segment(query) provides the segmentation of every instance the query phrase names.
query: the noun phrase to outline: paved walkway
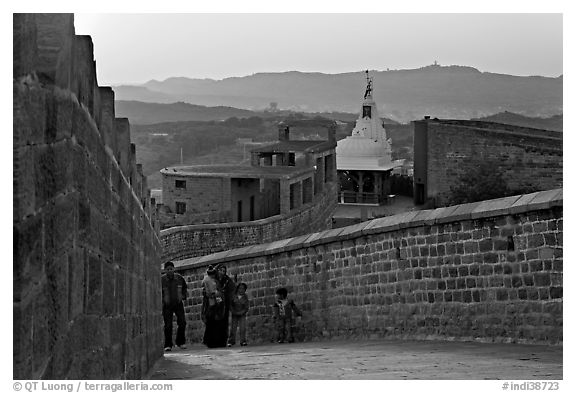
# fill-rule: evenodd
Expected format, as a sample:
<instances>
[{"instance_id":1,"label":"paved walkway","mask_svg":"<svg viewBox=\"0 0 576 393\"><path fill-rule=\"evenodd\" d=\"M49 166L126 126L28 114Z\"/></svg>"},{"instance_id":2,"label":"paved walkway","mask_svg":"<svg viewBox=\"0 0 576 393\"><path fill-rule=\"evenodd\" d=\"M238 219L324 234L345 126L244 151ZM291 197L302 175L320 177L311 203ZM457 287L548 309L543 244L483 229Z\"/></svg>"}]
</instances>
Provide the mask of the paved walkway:
<instances>
[{"instance_id":1,"label":"paved walkway","mask_svg":"<svg viewBox=\"0 0 576 393\"><path fill-rule=\"evenodd\" d=\"M484 379L525 380L561 380L563 376L562 346L523 345L519 344L493 344L462 342L401 341L380 340L376 341L340 341L272 344L216 349L209 349L197 343L186 350L177 349L167 353L153 366L150 379L307 379L343 379L400 380L415 379L480 380Z\"/></svg>"}]
</instances>

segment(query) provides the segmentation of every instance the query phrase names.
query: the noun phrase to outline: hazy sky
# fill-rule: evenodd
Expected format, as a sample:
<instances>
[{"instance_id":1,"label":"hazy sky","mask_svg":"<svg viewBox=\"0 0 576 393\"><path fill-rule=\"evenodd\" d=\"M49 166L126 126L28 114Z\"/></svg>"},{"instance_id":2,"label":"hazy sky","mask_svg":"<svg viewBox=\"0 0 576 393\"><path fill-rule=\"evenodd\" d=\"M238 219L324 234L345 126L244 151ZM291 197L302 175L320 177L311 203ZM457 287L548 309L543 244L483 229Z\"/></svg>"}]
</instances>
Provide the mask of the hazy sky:
<instances>
[{"instance_id":1,"label":"hazy sky","mask_svg":"<svg viewBox=\"0 0 576 393\"><path fill-rule=\"evenodd\" d=\"M75 14L76 34L89 34L93 37L99 84L142 83L152 79L162 80L172 76L221 79L227 77L248 75L259 72L299 71L337 73L371 69L378 70L416 68L430 64L436 60L442 65L455 64L473 66L482 71L520 75L559 76L562 72L562 14Z\"/></svg>"}]
</instances>

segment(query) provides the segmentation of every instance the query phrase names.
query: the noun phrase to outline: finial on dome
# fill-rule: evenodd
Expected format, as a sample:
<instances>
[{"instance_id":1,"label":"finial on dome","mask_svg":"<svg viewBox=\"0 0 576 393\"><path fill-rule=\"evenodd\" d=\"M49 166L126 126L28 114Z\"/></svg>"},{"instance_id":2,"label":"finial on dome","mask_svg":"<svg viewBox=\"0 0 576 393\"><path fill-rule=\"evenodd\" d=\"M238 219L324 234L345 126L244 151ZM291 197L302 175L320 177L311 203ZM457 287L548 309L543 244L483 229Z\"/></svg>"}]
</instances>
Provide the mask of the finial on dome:
<instances>
[{"instance_id":1,"label":"finial on dome","mask_svg":"<svg viewBox=\"0 0 576 393\"><path fill-rule=\"evenodd\" d=\"M364 95L364 99L368 98L372 96L372 79L373 78L369 77L369 72L370 71L366 70L366 79L367 83L366 90Z\"/></svg>"}]
</instances>

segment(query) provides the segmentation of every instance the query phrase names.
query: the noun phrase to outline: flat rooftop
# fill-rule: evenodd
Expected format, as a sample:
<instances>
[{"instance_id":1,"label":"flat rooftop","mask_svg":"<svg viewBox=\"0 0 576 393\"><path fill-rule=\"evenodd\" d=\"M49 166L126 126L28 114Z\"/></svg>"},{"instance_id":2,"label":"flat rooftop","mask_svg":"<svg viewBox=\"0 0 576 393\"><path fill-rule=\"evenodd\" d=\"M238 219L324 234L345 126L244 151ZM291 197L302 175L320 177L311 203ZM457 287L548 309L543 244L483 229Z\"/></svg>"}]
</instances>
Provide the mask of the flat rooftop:
<instances>
[{"instance_id":1,"label":"flat rooftop","mask_svg":"<svg viewBox=\"0 0 576 393\"><path fill-rule=\"evenodd\" d=\"M282 141L262 147L249 150L252 152L267 153L276 153L299 152L315 152L324 151L336 147L336 142L334 142L323 140L290 140L286 141Z\"/></svg>"},{"instance_id":2,"label":"flat rooftop","mask_svg":"<svg viewBox=\"0 0 576 393\"><path fill-rule=\"evenodd\" d=\"M276 166L249 166L227 165L197 165L195 166L177 166L165 168L160 171L163 175L198 177L213 177L236 178L267 178L271 179L286 178L292 178L304 174L314 172L314 167Z\"/></svg>"}]
</instances>

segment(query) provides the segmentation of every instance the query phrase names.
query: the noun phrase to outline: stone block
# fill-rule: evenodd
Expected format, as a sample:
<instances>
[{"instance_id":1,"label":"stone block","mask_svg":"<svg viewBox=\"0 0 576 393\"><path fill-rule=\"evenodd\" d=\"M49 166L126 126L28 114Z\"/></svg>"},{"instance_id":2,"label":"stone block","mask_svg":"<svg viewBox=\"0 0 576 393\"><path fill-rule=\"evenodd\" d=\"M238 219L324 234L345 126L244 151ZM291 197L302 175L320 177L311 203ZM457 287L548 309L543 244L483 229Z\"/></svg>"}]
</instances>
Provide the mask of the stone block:
<instances>
[{"instance_id":1,"label":"stone block","mask_svg":"<svg viewBox=\"0 0 576 393\"><path fill-rule=\"evenodd\" d=\"M75 249L68 255L68 268L69 274L68 289L68 313L69 321L73 320L84 312L84 308L86 293L85 273L86 269L86 260L87 256L86 252L80 249Z\"/></svg>"},{"instance_id":2,"label":"stone block","mask_svg":"<svg viewBox=\"0 0 576 393\"><path fill-rule=\"evenodd\" d=\"M36 197L35 187L38 182L35 180L33 151L33 147L25 146L14 150L13 155L13 217L14 221L19 221L36 213Z\"/></svg>"},{"instance_id":3,"label":"stone block","mask_svg":"<svg viewBox=\"0 0 576 393\"><path fill-rule=\"evenodd\" d=\"M53 199L59 194L64 193L73 184L72 175L72 167L70 157L72 154L72 144L68 141L65 141L49 145L36 146L33 153L34 163L34 185L36 208L37 210Z\"/></svg>"},{"instance_id":4,"label":"stone block","mask_svg":"<svg viewBox=\"0 0 576 393\"><path fill-rule=\"evenodd\" d=\"M563 287L550 287L550 298L553 299L562 299L563 297Z\"/></svg>"},{"instance_id":5,"label":"stone block","mask_svg":"<svg viewBox=\"0 0 576 393\"><path fill-rule=\"evenodd\" d=\"M53 322L53 312L48 296L36 296L33 300L32 314L33 316L31 326L31 336L33 352L33 359L32 363L34 375L39 375L44 365L46 365L51 355L56 334Z\"/></svg>"},{"instance_id":6,"label":"stone block","mask_svg":"<svg viewBox=\"0 0 576 393\"><path fill-rule=\"evenodd\" d=\"M117 151L117 145L116 134L114 128L115 121L114 98L114 92L111 87L99 87L100 105L100 121L98 125L99 129L104 141L105 145L109 146L113 153Z\"/></svg>"},{"instance_id":7,"label":"stone block","mask_svg":"<svg viewBox=\"0 0 576 393\"><path fill-rule=\"evenodd\" d=\"M77 194L70 193L65 196L61 196L55 199L51 205L45 209L43 221L44 241L43 250L45 259L48 264L58 255L74 247L74 239L76 235L77 221L77 213L76 209L77 203Z\"/></svg>"},{"instance_id":8,"label":"stone block","mask_svg":"<svg viewBox=\"0 0 576 393\"><path fill-rule=\"evenodd\" d=\"M549 286L551 282L550 281L550 274L548 273L539 272L534 274L534 282L535 286L543 287L545 286Z\"/></svg>"},{"instance_id":9,"label":"stone block","mask_svg":"<svg viewBox=\"0 0 576 393\"><path fill-rule=\"evenodd\" d=\"M45 261L43 247L43 215L37 215L31 216L25 221L14 226L13 231L13 299L16 302L23 300L43 278Z\"/></svg>"},{"instance_id":10,"label":"stone block","mask_svg":"<svg viewBox=\"0 0 576 393\"><path fill-rule=\"evenodd\" d=\"M30 301L26 303L18 302L13 304L13 332L18 333L13 335L13 352L14 370L13 375L15 379L23 379L32 375L33 345L33 332L32 328L34 319L33 305Z\"/></svg>"},{"instance_id":11,"label":"stone block","mask_svg":"<svg viewBox=\"0 0 576 393\"><path fill-rule=\"evenodd\" d=\"M45 143L45 135L47 115L47 100L48 92L37 83L20 81L14 82L13 89L13 123L14 145L16 147L41 144Z\"/></svg>"},{"instance_id":12,"label":"stone block","mask_svg":"<svg viewBox=\"0 0 576 393\"><path fill-rule=\"evenodd\" d=\"M532 200L540 193L538 192L533 192L535 193L526 194L522 195L510 208L510 213L513 214L517 214L524 213L532 209L529 205Z\"/></svg>"},{"instance_id":13,"label":"stone block","mask_svg":"<svg viewBox=\"0 0 576 393\"><path fill-rule=\"evenodd\" d=\"M483 201L471 214L471 218L474 219L490 217L508 214L511 207L521 198L521 194L516 196L513 196L502 198Z\"/></svg>"},{"instance_id":14,"label":"stone block","mask_svg":"<svg viewBox=\"0 0 576 393\"><path fill-rule=\"evenodd\" d=\"M316 238L312 240L307 240L308 243L312 246L319 244L322 244L336 241L340 240L339 234L344 230L343 226L342 228L338 228L326 231L320 232Z\"/></svg>"},{"instance_id":15,"label":"stone block","mask_svg":"<svg viewBox=\"0 0 576 393\"><path fill-rule=\"evenodd\" d=\"M358 224L345 227L344 226L342 231L339 235L342 240L348 240L353 239L357 237L362 236L362 230L368 226L369 224L370 226L371 221L365 221Z\"/></svg>"},{"instance_id":16,"label":"stone block","mask_svg":"<svg viewBox=\"0 0 576 393\"><path fill-rule=\"evenodd\" d=\"M102 263L102 286L103 308L103 315L109 316L110 315L114 315L116 312L116 297L115 284L116 280L114 267L108 263Z\"/></svg>"},{"instance_id":17,"label":"stone block","mask_svg":"<svg viewBox=\"0 0 576 393\"><path fill-rule=\"evenodd\" d=\"M73 38L73 55L74 70L73 75L74 83L72 89L81 104L86 107L92 118L94 118L94 108L96 80L95 70L93 56L93 44L90 36L85 36L75 35Z\"/></svg>"},{"instance_id":18,"label":"stone block","mask_svg":"<svg viewBox=\"0 0 576 393\"><path fill-rule=\"evenodd\" d=\"M409 227L408 221L415 216L418 212L408 212L406 213L384 217L372 220L361 232L365 235L395 231L403 227Z\"/></svg>"},{"instance_id":19,"label":"stone block","mask_svg":"<svg viewBox=\"0 0 576 393\"><path fill-rule=\"evenodd\" d=\"M433 209L431 210L422 210L418 211L416 215L411 218L409 222L410 222L411 226L428 225L433 225L434 223L434 218L435 210Z\"/></svg>"},{"instance_id":20,"label":"stone block","mask_svg":"<svg viewBox=\"0 0 576 393\"><path fill-rule=\"evenodd\" d=\"M38 54L37 45L37 35L36 14L31 14L13 13L13 77L14 79L31 74L34 70Z\"/></svg>"},{"instance_id":21,"label":"stone block","mask_svg":"<svg viewBox=\"0 0 576 393\"><path fill-rule=\"evenodd\" d=\"M74 114L74 109L77 105L76 99L68 91L60 90L54 90L53 95L47 102L47 114L45 136L46 143L53 143L53 142L71 138Z\"/></svg>"},{"instance_id":22,"label":"stone block","mask_svg":"<svg viewBox=\"0 0 576 393\"><path fill-rule=\"evenodd\" d=\"M435 209L432 212L428 217L428 220L430 220L430 225L435 224L447 223L453 221L448 217L451 217L451 213L455 211L458 205L454 205L456 206L452 206Z\"/></svg>"},{"instance_id":23,"label":"stone block","mask_svg":"<svg viewBox=\"0 0 576 393\"><path fill-rule=\"evenodd\" d=\"M527 236L527 244L528 248L536 248L540 247L544 245L544 238L542 234L532 234Z\"/></svg>"},{"instance_id":24,"label":"stone block","mask_svg":"<svg viewBox=\"0 0 576 393\"><path fill-rule=\"evenodd\" d=\"M86 312L89 314L101 315L103 304L102 300L103 292L102 261L96 256L88 253L87 266L87 289Z\"/></svg>"},{"instance_id":25,"label":"stone block","mask_svg":"<svg viewBox=\"0 0 576 393\"><path fill-rule=\"evenodd\" d=\"M38 52L35 58L35 62L34 69L44 82L53 83L65 89L69 88L71 73L71 60L72 42L74 35L74 25L73 14L36 14L36 23L37 35L36 39Z\"/></svg>"},{"instance_id":26,"label":"stone block","mask_svg":"<svg viewBox=\"0 0 576 393\"><path fill-rule=\"evenodd\" d=\"M472 219L472 212L483 202L475 202L473 203L469 203L465 204L457 205L456 209L451 212L449 217L450 221L459 221L468 220ZM438 221L439 222L446 222L445 220L449 218L447 217Z\"/></svg>"}]
</instances>

